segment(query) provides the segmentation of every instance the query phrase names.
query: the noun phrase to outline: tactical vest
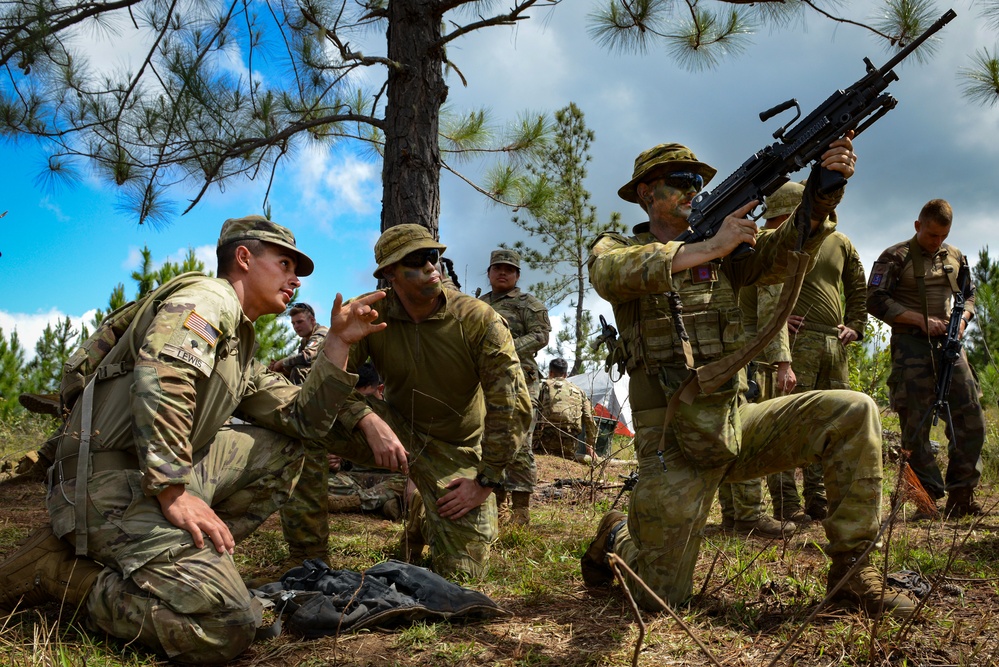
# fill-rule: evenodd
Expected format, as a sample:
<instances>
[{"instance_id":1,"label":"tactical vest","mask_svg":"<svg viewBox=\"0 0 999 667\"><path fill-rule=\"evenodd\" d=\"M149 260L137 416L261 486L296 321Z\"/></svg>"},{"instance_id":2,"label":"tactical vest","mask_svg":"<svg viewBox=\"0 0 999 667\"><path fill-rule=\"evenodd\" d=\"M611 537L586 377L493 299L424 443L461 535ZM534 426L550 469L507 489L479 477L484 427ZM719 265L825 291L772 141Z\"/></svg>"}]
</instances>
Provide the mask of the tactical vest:
<instances>
[{"instance_id":1,"label":"tactical vest","mask_svg":"<svg viewBox=\"0 0 999 667\"><path fill-rule=\"evenodd\" d=\"M743 323L737 297L727 276L721 271L719 263L709 263L673 274L672 279L683 305L682 321L689 338L695 366L700 366L742 347ZM613 306L628 371L641 370L654 373L664 366L685 366L685 356L667 298L664 294L648 294L637 299ZM643 245L657 240L650 234L643 233L632 237L615 236L627 245Z\"/></svg>"}]
</instances>

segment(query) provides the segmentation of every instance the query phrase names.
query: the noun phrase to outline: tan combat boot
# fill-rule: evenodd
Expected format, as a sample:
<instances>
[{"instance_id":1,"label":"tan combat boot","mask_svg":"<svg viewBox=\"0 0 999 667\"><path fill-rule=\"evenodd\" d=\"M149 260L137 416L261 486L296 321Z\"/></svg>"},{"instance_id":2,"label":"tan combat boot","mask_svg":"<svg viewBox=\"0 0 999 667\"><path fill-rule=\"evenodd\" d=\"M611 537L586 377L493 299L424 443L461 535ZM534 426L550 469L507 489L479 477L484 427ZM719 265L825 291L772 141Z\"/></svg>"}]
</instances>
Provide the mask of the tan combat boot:
<instances>
[{"instance_id":1,"label":"tan combat boot","mask_svg":"<svg viewBox=\"0 0 999 667\"><path fill-rule=\"evenodd\" d=\"M73 548L68 542L56 537L49 524L32 534L24 544L0 565L0 612L10 612L17 608L28 608L52 601L62 602L77 610L87 599L103 566L88 558L75 556Z\"/></svg>"},{"instance_id":2,"label":"tan combat boot","mask_svg":"<svg viewBox=\"0 0 999 667\"><path fill-rule=\"evenodd\" d=\"M861 565L850 579L846 581L831 600L844 603L864 611L869 617L877 618L885 613L904 619L912 615L916 607L916 602L903 593L895 590L885 584L881 573L864 557ZM827 593L836 585L857 562L858 553L835 554L828 574Z\"/></svg>"},{"instance_id":3,"label":"tan combat boot","mask_svg":"<svg viewBox=\"0 0 999 667\"><path fill-rule=\"evenodd\" d=\"M509 525L517 527L527 527L530 523L530 512L529 508L531 492L522 492L516 491L512 493L512 513L509 520Z\"/></svg>"},{"instance_id":4,"label":"tan combat boot","mask_svg":"<svg viewBox=\"0 0 999 667\"><path fill-rule=\"evenodd\" d=\"M747 521L739 520L734 521L733 531L738 534L749 536L761 537L771 539L787 539L793 536L797 530L797 526L792 522L781 522L764 515L762 515L756 520Z\"/></svg>"},{"instance_id":5,"label":"tan combat boot","mask_svg":"<svg viewBox=\"0 0 999 667\"><path fill-rule=\"evenodd\" d=\"M627 519L627 515L619 511L611 511L602 518L595 537L581 559L581 570L584 583L589 587L602 587L609 586L613 580L613 572L607 562L607 555L612 552L613 546L610 542L611 533L616 533L616 529Z\"/></svg>"}]
</instances>

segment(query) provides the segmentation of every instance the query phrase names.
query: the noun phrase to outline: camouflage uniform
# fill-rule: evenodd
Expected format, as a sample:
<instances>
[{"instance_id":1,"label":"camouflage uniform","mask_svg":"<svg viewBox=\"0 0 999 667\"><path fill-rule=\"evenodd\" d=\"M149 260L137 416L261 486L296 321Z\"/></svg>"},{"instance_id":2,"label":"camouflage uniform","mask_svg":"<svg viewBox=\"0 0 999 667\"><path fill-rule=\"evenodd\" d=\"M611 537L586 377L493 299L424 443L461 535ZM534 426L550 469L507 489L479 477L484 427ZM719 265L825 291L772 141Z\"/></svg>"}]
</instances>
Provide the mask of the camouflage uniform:
<instances>
[{"instance_id":1,"label":"camouflage uniform","mask_svg":"<svg viewBox=\"0 0 999 667\"><path fill-rule=\"evenodd\" d=\"M681 403L663 439L663 426L668 398L689 374L664 292L676 291L681 297L695 365L721 357L742 345L742 328L735 290L744 285L779 281L787 265L787 252L796 242L797 229L787 223L774 232L761 231L754 255L743 261L722 260L672 274L672 260L682 243L658 241L644 222L630 239L617 234L602 234L594 243L588 263L590 279L597 292L612 304L626 357L636 435L634 444L639 464L639 482L632 492L627 523L610 541L611 550L623 558L650 587L670 604L677 605L688 599L704 526L719 483L755 478L805 463L824 462L831 511L825 523L830 555L851 554L870 545L878 531L881 490L880 422L877 407L868 396L846 391L815 392L775 398L762 404L745 404L746 375L741 371L713 394L696 396L691 405ZM804 244L813 253L834 224L826 220ZM647 609L657 609L657 603L638 589L635 598ZM630 201L638 201L629 184L618 194ZM691 157L680 165L702 166L687 150L677 146Z\"/></svg>"},{"instance_id":2,"label":"camouflage uniform","mask_svg":"<svg viewBox=\"0 0 999 667\"><path fill-rule=\"evenodd\" d=\"M256 335L228 281L203 276L137 316L132 325L136 354L128 335L114 346L101 364L105 378L94 385L90 465L78 461L85 400L76 401L51 469L47 505L54 532L78 546L85 535L89 557L105 565L87 599L88 623L116 637L145 644L182 663L220 663L235 657L249 645L260 622L261 607L243 585L232 556L218 553L209 539L203 548L194 547L191 533L168 522L155 496L170 485L185 484L188 492L204 500L228 526L237 542L246 537L287 499L301 469L303 452L299 439L324 436L356 380L320 356L304 386L298 388L252 359ZM255 216L225 223L223 237L272 239L253 234L263 225ZM79 470L88 470L84 526L78 524L75 504ZM254 425L226 426L233 414L253 420Z\"/></svg>"},{"instance_id":3,"label":"camouflage uniform","mask_svg":"<svg viewBox=\"0 0 999 667\"><path fill-rule=\"evenodd\" d=\"M763 478L758 478L740 482L722 483L719 487L719 500L724 524L739 522L757 522L763 514ZM773 314L781 292L779 285L745 287L739 290L739 304L747 341L756 335L759 320L767 321ZM784 326L778 332L777 336L770 341L756 360L756 380L760 393L755 402L760 403L779 394L776 388L777 363L791 361L787 330Z\"/></svg>"},{"instance_id":4,"label":"camouflage uniform","mask_svg":"<svg viewBox=\"0 0 999 667\"><path fill-rule=\"evenodd\" d=\"M347 472L337 472L329 477L328 486L329 495L339 496L356 495L360 500L360 509L366 512L372 512L381 511L390 500L400 500L400 508L407 481L406 476L393 473L380 469L363 469L356 467Z\"/></svg>"},{"instance_id":5,"label":"camouflage uniform","mask_svg":"<svg viewBox=\"0 0 999 667\"><path fill-rule=\"evenodd\" d=\"M840 342L838 325L843 324L857 332L860 341L867 323L866 300L866 279L859 255L849 238L839 232L835 232L820 245L813 267L806 276L793 313L805 318L803 329L791 336L791 349L797 381L794 393L817 390L850 388L847 347ZM775 510L793 513L800 505L793 470L769 476L768 482ZM812 465L803 469L803 494L806 513L822 515L827 506L821 467ZM840 296L841 288L845 298L845 311Z\"/></svg>"},{"instance_id":6,"label":"camouflage uniform","mask_svg":"<svg viewBox=\"0 0 999 667\"><path fill-rule=\"evenodd\" d=\"M950 414L947 431L949 460L945 482L929 446L930 413L936 397L936 379L935 366L940 360L940 347L944 336L929 338L919 327L892 324L903 311L923 312L910 249L916 238L889 247L873 266L867 290L867 308L870 314L892 326L891 342L892 368L888 381L892 409L898 413L902 429L902 445L911 453L910 464L926 491L936 500L953 491L974 489L980 480L981 457L986 425L980 401L981 389L963 350L953 369L953 377L948 401ZM935 255L924 258L926 305L926 315L947 321L950 316L954 289L963 254L954 246L944 243ZM965 313L974 315L974 295L965 302Z\"/></svg>"},{"instance_id":7,"label":"camouflage uniform","mask_svg":"<svg viewBox=\"0 0 999 667\"><path fill-rule=\"evenodd\" d=\"M579 419L576 425L557 425L552 422L552 417L542 412L536 435L535 448L541 452L566 458L570 460L579 459L587 453L587 448L595 451L596 442L599 432L593 417L590 401L581 389L565 378L547 378L541 382L540 395L548 394L552 395L562 392L566 392L566 397L562 399L578 406ZM542 407L546 404L546 400L540 400Z\"/></svg>"},{"instance_id":8,"label":"camouflage uniform","mask_svg":"<svg viewBox=\"0 0 999 667\"><path fill-rule=\"evenodd\" d=\"M507 323L494 310L473 297L453 290L442 290L442 308L420 323L415 325L395 293L388 288L388 296L378 305L379 321L388 321L388 328L370 335L352 347L348 368L355 369L369 358L385 380L385 402L367 403L356 393L347 401L326 441L331 452L362 465L376 465L358 422L374 410L389 424L409 453L410 474L423 499L433 570L444 577L460 573L480 577L484 574L490 547L497 535L497 514L494 496L456 520L442 519L435 502L447 493L446 484L459 477L472 478L481 473L485 480L499 482L531 420L531 400Z\"/></svg>"},{"instance_id":9,"label":"camouflage uniform","mask_svg":"<svg viewBox=\"0 0 999 667\"><path fill-rule=\"evenodd\" d=\"M516 287L503 294L495 294L491 291L481 296L481 300L490 305L505 318L509 326L533 404L537 404L539 385L539 369L534 355L548 344L551 327L548 312L543 303L531 295ZM505 491L532 493L538 479L531 438L536 423L533 418L524 441L518 444L517 453L506 470L503 484ZM512 251L500 250L492 253L490 265L502 262L519 267L519 257Z\"/></svg>"},{"instance_id":10,"label":"camouflage uniform","mask_svg":"<svg viewBox=\"0 0 999 667\"><path fill-rule=\"evenodd\" d=\"M282 532L289 549L289 560L297 563L309 558L317 558L329 562L328 545L329 531L328 510L329 506L326 485L329 469L325 448L315 441L305 441L304 446L306 454L302 472L289 501L281 507L280 513ZM297 353L282 359L287 377L296 385L303 384L316 358L321 352L328 331L327 327L316 325L312 332L301 340Z\"/></svg>"}]
</instances>

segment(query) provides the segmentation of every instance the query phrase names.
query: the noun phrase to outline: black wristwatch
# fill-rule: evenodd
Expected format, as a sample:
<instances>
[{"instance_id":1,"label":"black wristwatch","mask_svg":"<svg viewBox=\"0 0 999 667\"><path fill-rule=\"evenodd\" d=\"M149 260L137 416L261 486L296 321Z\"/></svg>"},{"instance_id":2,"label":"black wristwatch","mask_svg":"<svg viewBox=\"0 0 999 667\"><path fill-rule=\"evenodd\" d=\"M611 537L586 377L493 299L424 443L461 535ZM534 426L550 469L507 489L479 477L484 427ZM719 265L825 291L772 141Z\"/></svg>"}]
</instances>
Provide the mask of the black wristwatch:
<instances>
[{"instance_id":1,"label":"black wristwatch","mask_svg":"<svg viewBox=\"0 0 999 667\"><path fill-rule=\"evenodd\" d=\"M497 489L502 487L502 483L498 482L494 482L487 479L481 472L476 475L475 480L480 486L486 488Z\"/></svg>"}]
</instances>

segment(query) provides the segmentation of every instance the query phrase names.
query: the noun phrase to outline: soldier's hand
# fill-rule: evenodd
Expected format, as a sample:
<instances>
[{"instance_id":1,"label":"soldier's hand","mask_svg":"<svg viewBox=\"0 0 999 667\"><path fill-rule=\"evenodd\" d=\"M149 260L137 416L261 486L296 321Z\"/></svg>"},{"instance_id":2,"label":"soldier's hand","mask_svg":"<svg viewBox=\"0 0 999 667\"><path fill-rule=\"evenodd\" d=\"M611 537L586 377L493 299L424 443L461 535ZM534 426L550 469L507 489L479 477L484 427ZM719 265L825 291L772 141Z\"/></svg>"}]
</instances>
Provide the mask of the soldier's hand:
<instances>
[{"instance_id":1,"label":"soldier's hand","mask_svg":"<svg viewBox=\"0 0 999 667\"><path fill-rule=\"evenodd\" d=\"M377 414L369 413L358 421L357 427L361 429L372 452L377 466L383 468L408 474L409 470L407 452L390 426Z\"/></svg>"},{"instance_id":2,"label":"soldier's hand","mask_svg":"<svg viewBox=\"0 0 999 667\"><path fill-rule=\"evenodd\" d=\"M852 342L858 340L859 336L856 330L841 324L836 326L839 330L838 339L841 345L845 346Z\"/></svg>"},{"instance_id":3,"label":"soldier's hand","mask_svg":"<svg viewBox=\"0 0 999 667\"><path fill-rule=\"evenodd\" d=\"M846 178L850 178L855 172L855 165L857 160L857 156L853 151L852 139L855 133L851 130L843 137L831 143L829 147L823 154L821 158L821 166L827 169L841 173Z\"/></svg>"},{"instance_id":4,"label":"soldier's hand","mask_svg":"<svg viewBox=\"0 0 999 667\"><path fill-rule=\"evenodd\" d=\"M758 229L755 221L746 217L758 203L754 200L733 212L725 218L722 225L717 234L707 241L716 243L715 247L718 252L717 258L724 257L731 253L740 243L747 243L751 246L755 246Z\"/></svg>"},{"instance_id":5,"label":"soldier's hand","mask_svg":"<svg viewBox=\"0 0 999 667\"><path fill-rule=\"evenodd\" d=\"M200 549L205 545L203 534L207 534L218 552L234 554L235 541L228 527L204 500L187 492L185 485L170 485L156 496L162 511L170 523L189 532L192 536L195 546Z\"/></svg>"},{"instance_id":6,"label":"soldier's hand","mask_svg":"<svg viewBox=\"0 0 999 667\"><path fill-rule=\"evenodd\" d=\"M790 334L797 334L805 328L805 320L804 316L796 315L789 315L787 322L787 327Z\"/></svg>"},{"instance_id":7,"label":"soldier's hand","mask_svg":"<svg viewBox=\"0 0 999 667\"><path fill-rule=\"evenodd\" d=\"M344 306L342 294L337 292L331 314L329 330L323 346L323 351L331 363L342 369L346 369L346 363L351 345L361 340L368 335L386 328L387 323L373 324L380 314L370 305L385 297L387 293L380 291L355 299Z\"/></svg>"},{"instance_id":8,"label":"soldier's hand","mask_svg":"<svg viewBox=\"0 0 999 667\"><path fill-rule=\"evenodd\" d=\"M777 364L776 381L776 388L782 394L790 394L796 387L797 383L796 376L789 362L780 362Z\"/></svg>"},{"instance_id":9,"label":"soldier's hand","mask_svg":"<svg viewBox=\"0 0 999 667\"><path fill-rule=\"evenodd\" d=\"M482 486L474 479L460 477L451 481L446 487L450 491L437 501L438 510L441 517L452 520L456 520L462 517L470 511L482 505L492 492L491 488Z\"/></svg>"},{"instance_id":10,"label":"soldier's hand","mask_svg":"<svg viewBox=\"0 0 999 667\"><path fill-rule=\"evenodd\" d=\"M920 322L921 327L929 336L940 336L947 335L948 323L938 318L933 317L929 317L927 322Z\"/></svg>"}]
</instances>

